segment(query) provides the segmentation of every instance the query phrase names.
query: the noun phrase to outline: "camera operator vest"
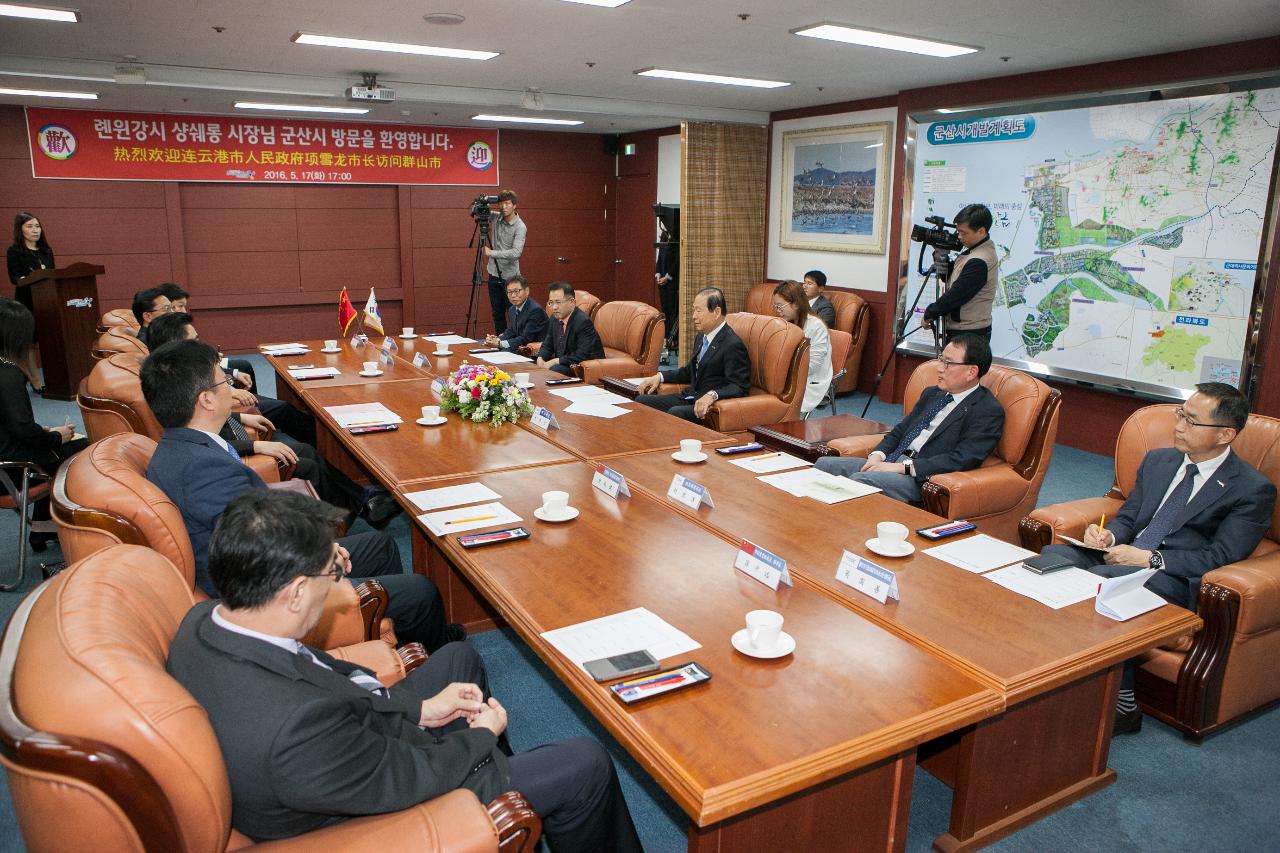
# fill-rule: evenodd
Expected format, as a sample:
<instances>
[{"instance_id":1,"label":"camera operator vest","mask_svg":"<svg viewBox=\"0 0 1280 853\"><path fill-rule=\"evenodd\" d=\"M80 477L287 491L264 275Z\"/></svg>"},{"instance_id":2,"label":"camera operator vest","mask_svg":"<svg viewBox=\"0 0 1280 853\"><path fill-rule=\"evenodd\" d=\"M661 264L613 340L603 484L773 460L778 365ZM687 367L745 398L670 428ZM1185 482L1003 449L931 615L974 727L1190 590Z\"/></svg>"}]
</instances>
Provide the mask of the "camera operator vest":
<instances>
[{"instance_id":1,"label":"camera operator vest","mask_svg":"<svg viewBox=\"0 0 1280 853\"><path fill-rule=\"evenodd\" d=\"M986 281L981 290L948 317L947 326L948 330L955 331L986 328L992 325L992 313L994 298L999 277L997 254L992 240L988 239L979 245L959 255L948 281L948 287L958 279L966 263L973 258L978 258L984 261L987 267Z\"/></svg>"}]
</instances>

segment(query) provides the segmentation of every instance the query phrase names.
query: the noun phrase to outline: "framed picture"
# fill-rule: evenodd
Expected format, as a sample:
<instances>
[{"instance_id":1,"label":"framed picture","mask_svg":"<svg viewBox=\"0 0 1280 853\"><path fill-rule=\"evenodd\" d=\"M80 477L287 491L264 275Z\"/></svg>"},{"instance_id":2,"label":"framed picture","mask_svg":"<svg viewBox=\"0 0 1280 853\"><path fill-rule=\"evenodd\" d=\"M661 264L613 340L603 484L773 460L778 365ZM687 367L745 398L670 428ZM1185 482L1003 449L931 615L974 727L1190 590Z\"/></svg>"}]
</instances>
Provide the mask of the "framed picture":
<instances>
[{"instance_id":1,"label":"framed picture","mask_svg":"<svg viewBox=\"0 0 1280 853\"><path fill-rule=\"evenodd\" d=\"M788 248L875 254L885 253L888 186L892 179L889 168L890 123L871 123L782 133L782 183L780 221L780 246Z\"/></svg>"}]
</instances>

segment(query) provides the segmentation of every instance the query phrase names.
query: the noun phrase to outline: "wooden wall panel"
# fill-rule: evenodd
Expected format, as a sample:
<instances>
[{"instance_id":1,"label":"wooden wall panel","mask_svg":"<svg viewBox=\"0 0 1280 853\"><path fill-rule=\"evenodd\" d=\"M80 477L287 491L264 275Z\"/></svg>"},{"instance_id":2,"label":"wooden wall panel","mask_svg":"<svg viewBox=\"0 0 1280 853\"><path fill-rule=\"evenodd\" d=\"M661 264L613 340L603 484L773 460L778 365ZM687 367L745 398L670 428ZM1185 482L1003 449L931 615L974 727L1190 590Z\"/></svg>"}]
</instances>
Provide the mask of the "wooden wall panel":
<instances>
[{"instance_id":1,"label":"wooden wall panel","mask_svg":"<svg viewBox=\"0 0 1280 853\"><path fill-rule=\"evenodd\" d=\"M295 224L299 250L343 249L364 250L396 248L399 242L398 223L398 211L393 208L388 209L347 207L349 208L313 208L296 210Z\"/></svg>"},{"instance_id":2,"label":"wooden wall panel","mask_svg":"<svg viewBox=\"0 0 1280 853\"><path fill-rule=\"evenodd\" d=\"M463 211L425 208L412 210L411 236L412 246L416 248L451 248L466 247L475 230L474 221ZM469 251L474 253L474 246Z\"/></svg>"},{"instance_id":3,"label":"wooden wall panel","mask_svg":"<svg viewBox=\"0 0 1280 853\"><path fill-rule=\"evenodd\" d=\"M5 211L5 243L7 247L11 235L12 212L27 209L39 215L42 210L47 218L53 215L52 210L83 207L94 208L164 208L163 184L152 182L109 182L35 179L31 175L31 163L24 149L19 150L20 157L0 159L0 205Z\"/></svg>"},{"instance_id":4,"label":"wooden wall panel","mask_svg":"<svg viewBox=\"0 0 1280 853\"><path fill-rule=\"evenodd\" d=\"M213 183L181 184L181 203L184 210L205 209L251 209L282 208L291 209L295 207L295 189L289 185L267 184L248 185Z\"/></svg>"},{"instance_id":5,"label":"wooden wall panel","mask_svg":"<svg viewBox=\"0 0 1280 853\"><path fill-rule=\"evenodd\" d=\"M398 192L396 186L352 185L312 185L294 187L294 203L299 209L310 208L374 208L395 210L398 205Z\"/></svg>"},{"instance_id":6,"label":"wooden wall panel","mask_svg":"<svg viewBox=\"0 0 1280 853\"><path fill-rule=\"evenodd\" d=\"M296 212L291 209L264 208L260 209L197 208L183 210L185 246L188 253L296 252L298 248L298 228Z\"/></svg>"},{"instance_id":7,"label":"wooden wall panel","mask_svg":"<svg viewBox=\"0 0 1280 853\"><path fill-rule=\"evenodd\" d=\"M301 289L298 253L293 252L250 251L187 251L187 273L185 287L192 295L192 305L207 305L207 297L233 295L240 297L237 304L254 305L256 295L264 292L295 293Z\"/></svg>"},{"instance_id":8,"label":"wooden wall panel","mask_svg":"<svg viewBox=\"0 0 1280 853\"><path fill-rule=\"evenodd\" d=\"M49 238L59 264L64 266L63 255L106 255L120 253L167 254L169 250L165 212L163 208L100 208L79 207L58 209L56 215L39 213L43 223L46 216L51 220L49 224Z\"/></svg>"},{"instance_id":9,"label":"wooden wall panel","mask_svg":"<svg viewBox=\"0 0 1280 853\"><path fill-rule=\"evenodd\" d=\"M64 254L60 252L56 255L57 263L63 266L79 262L101 264L107 272L98 279L99 300L103 312L116 308L126 308L131 306L133 294L138 290L172 278L170 257L167 253L151 254Z\"/></svg>"},{"instance_id":10,"label":"wooden wall panel","mask_svg":"<svg viewBox=\"0 0 1280 853\"><path fill-rule=\"evenodd\" d=\"M347 286L350 295L357 293L366 298L369 286L376 287L380 305L384 294L401 291L398 247L361 250L339 249L298 252L300 282L302 291L332 294L335 305L342 287Z\"/></svg>"}]
</instances>

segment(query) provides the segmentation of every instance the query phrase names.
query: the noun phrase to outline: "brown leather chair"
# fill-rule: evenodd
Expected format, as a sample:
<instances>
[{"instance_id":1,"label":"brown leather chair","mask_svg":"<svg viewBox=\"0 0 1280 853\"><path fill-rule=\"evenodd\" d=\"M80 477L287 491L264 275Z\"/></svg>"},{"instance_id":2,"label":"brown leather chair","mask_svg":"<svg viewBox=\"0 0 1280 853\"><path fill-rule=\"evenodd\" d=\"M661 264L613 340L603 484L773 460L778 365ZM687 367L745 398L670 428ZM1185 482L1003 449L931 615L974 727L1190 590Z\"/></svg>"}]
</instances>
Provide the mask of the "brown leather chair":
<instances>
[{"instance_id":1,"label":"brown leather chair","mask_svg":"<svg viewBox=\"0 0 1280 853\"><path fill-rule=\"evenodd\" d=\"M777 318L742 312L727 315L729 327L745 342L751 365L751 386L748 396L719 400L712 405L704 421L708 427L724 432L733 432L747 429L753 426L797 419L807 382L809 342L799 327ZM666 386L659 393L679 391L676 386Z\"/></svg>"},{"instance_id":2,"label":"brown leather chair","mask_svg":"<svg viewBox=\"0 0 1280 853\"><path fill-rule=\"evenodd\" d=\"M921 489L925 509L947 518L964 518L976 522L982 531L1011 542L1017 540L1020 519L1035 505L1052 455L1057 428L1061 394L1039 380L1017 370L993 365L979 383L992 392L1005 411L1004 430L997 446L978 469L934 475ZM937 383L938 360L922 363L909 378L904 394L904 412L910 412L925 388ZM841 456L865 457L883 439L883 434L835 439L826 443Z\"/></svg>"},{"instance_id":3,"label":"brown leather chair","mask_svg":"<svg viewBox=\"0 0 1280 853\"><path fill-rule=\"evenodd\" d=\"M136 333L139 325L131 309L126 308L122 309L113 309L102 314L96 330L101 334L115 327L124 327L132 330Z\"/></svg>"},{"instance_id":4,"label":"brown leather chair","mask_svg":"<svg viewBox=\"0 0 1280 853\"><path fill-rule=\"evenodd\" d=\"M845 370L836 387L836 394L855 390L862 356L865 348L871 317L869 304L854 292L827 288L823 293L832 303L836 313L836 322L831 328L851 335L851 345L844 359L840 361L832 360L835 373ZM753 286L747 293L744 311L767 316L775 316L773 309L773 293L776 286L775 282L765 282Z\"/></svg>"},{"instance_id":5,"label":"brown leather chair","mask_svg":"<svg viewBox=\"0 0 1280 853\"><path fill-rule=\"evenodd\" d=\"M162 555L141 546L115 546L76 563L35 590L17 608L0 645L0 760L6 768L15 811L29 851L95 850L101 853L196 852L250 849L281 851L498 851L503 836L531 851L540 833L540 822L518 793L505 794L486 809L470 791L458 790L402 811L354 819L290 839L257 846L231 827L231 791L219 745L203 707L165 670L166 656L181 620L195 602L189 583Z\"/></svg>"},{"instance_id":6,"label":"brown leather chair","mask_svg":"<svg viewBox=\"0 0 1280 853\"><path fill-rule=\"evenodd\" d=\"M833 376L828 390L819 406L825 403L831 407L831 415L835 415L835 398L841 381L845 375L844 364L852 344L852 338L848 333L835 329L829 329L830 351L833 367ZM818 410L816 406L811 412L804 416L806 419Z\"/></svg>"},{"instance_id":7,"label":"brown leather chair","mask_svg":"<svg viewBox=\"0 0 1280 853\"><path fill-rule=\"evenodd\" d=\"M144 545L159 552L184 574L198 599L205 595L195 588L195 566L191 545L181 514L171 500L145 476L156 443L149 438L132 434L121 434L96 442L59 469L52 495L52 510L64 556L71 563L116 544ZM307 638L311 644L335 650L335 656L349 658L370 667L389 680L399 680L422 654L416 643L408 645L400 655L394 648L395 638L389 621L382 619L388 595L375 581L354 589L350 583L333 584L323 620Z\"/></svg>"},{"instance_id":8,"label":"brown leather chair","mask_svg":"<svg viewBox=\"0 0 1280 853\"><path fill-rule=\"evenodd\" d=\"M1212 570L1203 576L1196 609L1204 624L1200 631L1144 655L1136 676L1136 692L1143 710L1197 740L1280 699L1280 672L1274 663L1280 656L1280 504L1265 535L1249 559ZM1021 522L1022 545L1038 551L1059 533L1079 538L1088 524L1096 522L1103 512L1113 517L1135 485L1139 464L1149 450L1172 445L1175 405L1157 405L1139 409L1123 424L1115 447L1115 482L1106 496L1067 502L1039 508ZM1273 482L1280 482L1280 419L1252 414L1231 449Z\"/></svg>"},{"instance_id":9,"label":"brown leather chair","mask_svg":"<svg viewBox=\"0 0 1280 853\"><path fill-rule=\"evenodd\" d=\"M665 328L662 314L652 306L638 301L616 301L602 304L593 319L605 351L605 358L587 360L574 367L575 373L589 383L598 383L603 376L619 378L650 376L657 372Z\"/></svg>"},{"instance_id":10,"label":"brown leather chair","mask_svg":"<svg viewBox=\"0 0 1280 853\"><path fill-rule=\"evenodd\" d=\"M125 326L115 326L108 329L100 335L91 352L92 356L96 359L102 359L113 353L133 353L145 358L149 353L148 347L136 337L135 330Z\"/></svg>"}]
</instances>

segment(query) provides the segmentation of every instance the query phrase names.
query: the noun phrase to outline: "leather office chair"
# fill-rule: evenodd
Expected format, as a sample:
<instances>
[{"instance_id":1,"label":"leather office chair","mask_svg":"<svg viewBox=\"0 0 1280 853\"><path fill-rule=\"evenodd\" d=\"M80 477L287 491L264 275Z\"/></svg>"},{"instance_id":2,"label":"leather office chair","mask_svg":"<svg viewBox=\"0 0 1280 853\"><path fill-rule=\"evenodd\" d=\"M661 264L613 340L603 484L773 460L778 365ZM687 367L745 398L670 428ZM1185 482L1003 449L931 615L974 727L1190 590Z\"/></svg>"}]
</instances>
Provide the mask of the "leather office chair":
<instances>
[{"instance_id":1,"label":"leather office chair","mask_svg":"<svg viewBox=\"0 0 1280 853\"><path fill-rule=\"evenodd\" d=\"M17 563L17 573L14 582L0 585L0 591L7 592L20 588L24 580L28 548L27 537L29 532L44 533L56 533L56 527L52 521L36 521L31 518L31 508L35 501L48 496L51 489L50 477L35 463L23 461L0 461L0 510L11 510L19 514L19 523L16 543Z\"/></svg>"},{"instance_id":2,"label":"leather office chair","mask_svg":"<svg viewBox=\"0 0 1280 853\"><path fill-rule=\"evenodd\" d=\"M52 495L52 511L65 558L71 563L116 544L144 545L158 552L183 573L198 600L206 596L194 587L195 567L191 544L179 509L145 476L156 443L143 436L121 434L96 442L59 469ZM390 622L382 619L388 597L379 584L367 582L357 589L346 583L332 585L324 617L308 637L308 642L374 669L382 678L398 681L423 655L417 644L410 644L398 655Z\"/></svg>"},{"instance_id":3,"label":"leather office chair","mask_svg":"<svg viewBox=\"0 0 1280 853\"><path fill-rule=\"evenodd\" d=\"M845 393L855 389L858 377L862 355L864 351L871 319L870 308L867 302L855 293L827 288L823 293L832 303L836 313L836 323L830 328L849 334L852 344L842 360L833 360L833 368L836 373L844 371L835 393ZM776 316L773 310L773 292L776 286L775 282L765 282L753 286L747 293L744 311L765 316Z\"/></svg>"},{"instance_id":4,"label":"leather office chair","mask_svg":"<svg viewBox=\"0 0 1280 853\"><path fill-rule=\"evenodd\" d=\"M188 580L158 553L138 546L113 546L71 566L24 598L8 624L0 651L0 760L5 766L19 825L28 850L35 852L91 849L103 853L190 853L257 848L252 841L231 828L231 792L219 745L203 708L165 669L166 656L181 620L195 602ZM506 793L486 809L470 791L458 790L402 811L358 818L260 847L272 851L497 851L505 839L531 852L540 833L540 821L517 792Z\"/></svg>"},{"instance_id":5,"label":"leather office chair","mask_svg":"<svg viewBox=\"0 0 1280 853\"><path fill-rule=\"evenodd\" d=\"M136 337L135 330L125 326L115 326L109 328L100 335L91 352L92 356L96 359L102 359L113 353L132 353L144 358L150 353L148 347Z\"/></svg>"},{"instance_id":6,"label":"leather office chair","mask_svg":"<svg viewBox=\"0 0 1280 853\"><path fill-rule=\"evenodd\" d=\"M1203 576L1196 609L1205 624L1199 631L1144 655L1136 676L1136 693L1143 710L1196 740L1280 699L1280 672L1274 664L1280 656L1280 505L1276 507L1268 532L1248 559L1212 570ZM1175 405L1142 407L1127 419L1116 440L1114 485L1105 496L1067 502L1039 508L1021 522L1022 545L1038 551L1059 533L1079 538L1088 524L1096 522L1102 513L1113 517L1135 485L1139 463L1149 450L1172 445ZM1280 420L1253 414L1231 449L1273 482L1280 482Z\"/></svg>"},{"instance_id":7,"label":"leather office chair","mask_svg":"<svg viewBox=\"0 0 1280 853\"><path fill-rule=\"evenodd\" d=\"M1061 394L1028 374L994 365L979 382L992 392L1005 411L1004 430L996 447L978 469L934 475L921 489L925 509L947 518L965 518L978 524L981 531L1012 542L1017 540L1020 519L1034 507L1052 455L1057 428ZM933 360L922 363L909 378L904 394L904 413L911 410L926 387L936 384L939 361ZM883 439L883 434L839 438L826 443L841 456L864 457Z\"/></svg>"},{"instance_id":8,"label":"leather office chair","mask_svg":"<svg viewBox=\"0 0 1280 853\"><path fill-rule=\"evenodd\" d=\"M852 336L847 333L831 328L828 332L830 341L831 355L834 372L827 392L819 406L825 403L830 406L830 414L835 415L835 399L839 385L846 374L846 368L843 367L853 343ZM817 411L816 406L805 418Z\"/></svg>"},{"instance_id":9,"label":"leather office chair","mask_svg":"<svg viewBox=\"0 0 1280 853\"><path fill-rule=\"evenodd\" d=\"M585 290L575 289L575 303L594 323L597 314L602 305L601 300L593 294Z\"/></svg>"},{"instance_id":10,"label":"leather office chair","mask_svg":"<svg viewBox=\"0 0 1280 853\"><path fill-rule=\"evenodd\" d=\"M114 327L124 327L132 330L136 333L139 325L130 308L123 309L113 309L102 314L97 325L97 331L101 334Z\"/></svg>"},{"instance_id":11,"label":"leather office chair","mask_svg":"<svg viewBox=\"0 0 1280 853\"><path fill-rule=\"evenodd\" d=\"M588 383L598 383L603 376L619 378L650 376L657 372L665 328L662 314L651 305L635 301L614 301L600 306L593 320L605 350L605 358L587 360L575 366L574 371Z\"/></svg>"}]
</instances>

